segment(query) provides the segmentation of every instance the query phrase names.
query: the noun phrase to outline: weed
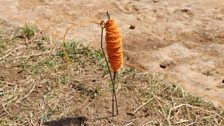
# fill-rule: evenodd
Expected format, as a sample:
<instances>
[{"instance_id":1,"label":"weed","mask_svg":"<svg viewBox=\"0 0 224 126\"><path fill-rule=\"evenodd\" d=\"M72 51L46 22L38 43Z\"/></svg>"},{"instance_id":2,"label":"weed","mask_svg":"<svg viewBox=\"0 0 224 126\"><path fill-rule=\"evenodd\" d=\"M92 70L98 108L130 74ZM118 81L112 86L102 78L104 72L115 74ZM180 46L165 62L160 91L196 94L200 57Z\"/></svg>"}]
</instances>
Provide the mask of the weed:
<instances>
[{"instance_id":1,"label":"weed","mask_svg":"<svg viewBox=\"0 0 224 126\"><path fill-rule=\"evenodd\" d=\"M135 69L131 68L128 68L126 67L122 69L121 70L120 74L123 75L129 74L130 75L136 72Z\"/></svg>"},{"instance_id":2,"label":"weed","mask_svg":"<svg viewBox=\"0 0 224 126\"><path fill-rule=\"evenodd\" d=\"M45 51L45 47L44 46L43 41L38 41L37 43L37 47L35 47L39 50Z\"/></svg>"},{"instance_id":3,"label":"weed","mask_svg":"<svg viewBox=\"0 0 224 126\"><path fill-rule=\"evenodd\" d=\"M104 57L102 52L95 50L89 51L90 54L89 54L94 64L98 65L99 66L104 69L105 72L106 68L106 64L104 60Z\"/></svg>"},{"instance_id":4,"label":"weed","mask_svg":"<svg viewBox=\"0 0 224 126\"><path fill-rule=\"evenodd\" d=\"M2 120L0 120L0 126L9 126L6 121Z\"/></svg>"},{"instance_id":5,"label":"weed","mask_svg":"<svg viewBox=\"0 0 224 126\"><path fill-rule=\"evenodd\" d=\"M2 53L6 48L7 50L7 46L9 46L12 42L13 44L13 41L7 38L3 38L1 39L0 37L0 53Z\"/></svg>"},{"instance_id":6,"label":"weed","mask_svg":"<svg viewBox=\"0 0 224 126\"><path fill-rule=\"evenodd\" d=\"M189 96L186 98L186 102L189 104L196 106L201 106L205 105L209 107L211 107L210 104L206 103L203 99L202 101L202 98L194 96Z\"/></svg>"},{"instance_id":7,"label":"weed","mask_svg":"<svg viewBox=\"0 0 224 126\"><path fill-rule=\"evenodd\" d=\"M36 65L35 65L31 67L31 72L34 74L38 74L40 71L39 67Z\"/></svg>"},{"instance_id":8,"label":"weed","mask_svg":"<svg viewBox=\"0 0 224 126\"><path fill-rule=\"evenodd\" d=\"M90 100L89 98L90 102L92 98L93 99L94 99L101 89L99 87L97 88L91 89L84 86L85 85L81 83L78 81L74 81L78 84L73 84L72 87L76 90L82 95L89 96Z\"/></svg>"},{"instance_id":9,"label":"weed","mask_svg":"<svg viewBox=\"0 0 224 126\"><path fill-rule=\"evenodd\" d=\"M18 73L20 73L25 70L28 65L26 61L24 61L18 65L19 70Z\"/></svg>"},{"instance_id":10,"label":"weed","mask_svg":"<svg viewBox=\"0 0 224 126\"><path fill-rule=\"evenodd\" d=\"M65 75L60 78L60 83L64 85L67 84L68 81L66 76Z\"/></svg>"},{"instance_id":11,"label":"weed","mask_svg":"<svg viewBox=\"0 0 224 126\"><path fill-rule=\"evenodd\" d=\"M223 112L222 110L221 115L224 119L224 111Z\"/></svg>"},{"instance_id":12,"label":"weed","mask_svg":"<svg viewBox=\"0 0 224 126\"><path fill-rule=\"evenodd\" d=\"M181 88L180 87L176 87L176 84L175 87L173 90L172 95L176 97L183 97L183 92Z\"/></svg>"},{"instance_id":13,"label":"weed","mask_svg":"<svg viewBox=\"0 0 224 126\"><path fill-rule=\"evenodd\" d=\"M89 46L80 45L79 53L83 55L89 57L87 56L91 56L90 55L91 50Z\"/></svg>"},{"instance_id":14,"label":"weed","mask_svg":"<svg viewBox=\"0 0 224 126\"><path fill-rule=\"evenodd\" d=\"M38 62L34 64L30 65L31 66L30 69L33 74L37 74L41 72L47 71L56 68L54 67L60 64L57 59L56 59L52 57L49 57L45 59ZM21 68L23 68L23 64L21 64Z\"/></svg>"},{"instance_id":15,"label":"weed","mask_svg":"<svg viewBox=\"0 0 224 126\"><path fill-rule=\"evenodd\" d=\"M6 46L3 40L1 41L0 42L0 54L4 48L5 49Z\"/></svg>"},{"instance_id":16,"label":"weed","mask_svg":"<svg viewBox=\"0 0 224 126\"><path fill-rule=\"evenodd\" d=\"M45 121L49 120L49 119L52 115L54 112L51 108L49 108L46 113L42 116L42 119L45 123Z\"/></svg>"},{"instance_id":17,"label":"weed","mask_svg":"<svg viewBox=\"0 0 224 126\"><path fill-rule=\"evenodd\" d=\"M77 51L79 44L78 42L73 40L73 41L63 43L65 44L63 45L70 60L74 59L76 57L77 53ZM63 54L63 50L59 50L57 53L57 56L59 56L63 58L65 57L64 52ZM67 43L69 44L66 44Z\"/></svg>"},{"instance_id":18,"label":"weed","mask_svg":"<svg viewBox=\"0 0 224 126\"><path fill-rule=\"evenodd\" d=\"M35 32L34 31L34 27L30 26L29 27L26 23L23 28L22 26L23 35L24 33L25 37L28 37L26 38L30 39L34 36Z\"/></svg>"},{"instance_id":19,"label":"weed","mask_svg":"<svg viewBox=\"0 0 224 126\"><path fill-rule=\"evenodd\" d=\"M101 61L104 57L102 52L95 50L91 51L90 53L92 57L93 58L97 61Z\"/></svg>"},{"instance_id":20,"label":"weed","mask_svg":"<svg viewBox=\"0 0 224 126\"><path fill-rule=\"evenodd\" d=\"M48 68L52 68L56 63L56 62L53 58L49 57L51 58L47 58L47 59L43 61L44 62L39 65L43 65L42 64L47 66Z\"/></svg>"}]
</instances>

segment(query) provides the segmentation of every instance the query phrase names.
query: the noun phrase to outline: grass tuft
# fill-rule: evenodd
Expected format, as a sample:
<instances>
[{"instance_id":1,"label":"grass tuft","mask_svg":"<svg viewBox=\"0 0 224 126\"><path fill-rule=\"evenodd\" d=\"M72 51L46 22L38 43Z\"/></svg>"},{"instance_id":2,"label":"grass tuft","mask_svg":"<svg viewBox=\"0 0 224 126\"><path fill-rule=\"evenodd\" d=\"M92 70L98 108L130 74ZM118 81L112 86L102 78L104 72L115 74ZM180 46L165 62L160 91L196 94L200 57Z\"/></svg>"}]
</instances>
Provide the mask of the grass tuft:
<instances>
[{"instance_id":1,"label":"grass tuft","mask_svg":"<svg viewBox=\"0 0 224 126\"><path fill-rule=\"evenodd\" d=\"M75 56L76 58L77 53L77 49L79 45L79 43L77 41L73 40L71 41L69 41L64 43L64 47L68 56L70 61L73 60L74 60ZM60 50L57 52L57 56L59 56L63 58L65 57L63 50Z\"/></svg>"},{"instance_id":2,"label":"grass tuft","mask_svg":"<svg viewBox=\"0 0 224 126\"><path fill-rule=\"evenodd\" d=\"M22 28L23 33L26 38L31 39L35 34L34 29L36 29L32 26L28 26L30 25L25 24Z\"/></svg>"}]
</instances>

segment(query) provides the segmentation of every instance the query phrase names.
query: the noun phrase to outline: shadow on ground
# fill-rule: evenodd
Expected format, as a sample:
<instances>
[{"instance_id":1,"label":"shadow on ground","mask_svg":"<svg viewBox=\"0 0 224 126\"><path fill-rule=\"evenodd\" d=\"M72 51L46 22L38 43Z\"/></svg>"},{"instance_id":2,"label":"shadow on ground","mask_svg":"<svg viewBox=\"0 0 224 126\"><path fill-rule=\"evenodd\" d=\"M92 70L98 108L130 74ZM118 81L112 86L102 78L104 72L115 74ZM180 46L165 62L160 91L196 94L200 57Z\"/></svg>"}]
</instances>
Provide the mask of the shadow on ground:
<instances>
[{"instance_id":1,"label":"shadow on ground","mask_svg":"<svg viewBox=\"0 0 224 126\"><path fill-rule=\"evenodd\" d=\"M68 117L56 120L45 122L42 124L45 126L87 126L87 124L85 123L87 120L87 118L82 116L78 117Z\"/></svg>"}]
</instances>

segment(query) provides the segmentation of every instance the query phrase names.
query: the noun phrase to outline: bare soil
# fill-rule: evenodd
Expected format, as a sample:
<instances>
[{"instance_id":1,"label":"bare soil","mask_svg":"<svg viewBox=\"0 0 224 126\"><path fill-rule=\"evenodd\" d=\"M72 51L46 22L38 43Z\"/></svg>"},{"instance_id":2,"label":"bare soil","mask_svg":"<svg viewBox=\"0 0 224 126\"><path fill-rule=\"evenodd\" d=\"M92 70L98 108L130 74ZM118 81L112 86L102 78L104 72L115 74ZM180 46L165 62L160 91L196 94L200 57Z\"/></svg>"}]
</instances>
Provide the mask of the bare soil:
<instances>
[{"instance_id":1,"label":"bare soil","mask_svg":"<svg viewBox=\"0 0 224 126\"><path fill-rule=\"evenodd\" d=\"M116 81L117 84L116 89L118 97L119 115L111 118L111 86L109 77L102 53L98 50L79 44L75 41L66 40L66 46L71 62L69 66L65 62L60 44L56 44L44 35L44 32L32 27L28 26L20 28L12 26L6 22L1 20L0 25L0 101L0 126L7 126L11 125L22 126L35 126L39 125L54 126L81 126L85 125L94 126L108 126L110 125L123 126L179 125L177 126L190 125L204 126L207 125L224 125L224 113L222 109L214 106L213 104L204 100L185 91L175 83L166 79L162 74L156 74L144 73L129 67L124 67L120 72Z\"/></svg>"}]
</instances>

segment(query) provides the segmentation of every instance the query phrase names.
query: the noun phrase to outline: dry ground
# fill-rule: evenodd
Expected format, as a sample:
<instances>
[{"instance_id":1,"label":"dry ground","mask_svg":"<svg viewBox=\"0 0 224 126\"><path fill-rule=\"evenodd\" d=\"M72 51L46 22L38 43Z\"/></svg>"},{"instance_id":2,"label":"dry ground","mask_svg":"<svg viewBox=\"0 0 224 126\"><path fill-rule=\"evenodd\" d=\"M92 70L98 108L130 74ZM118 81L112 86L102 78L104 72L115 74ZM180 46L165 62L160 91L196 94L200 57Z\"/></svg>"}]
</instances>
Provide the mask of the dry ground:
<instances>
[{"instance_id":1,"label":"dry ground","mask_svg":"<svg viewBox=\"0 0 224 126\"><path fill-rule=\"evenodd\" d=\"M77 41L67 41L65 46L69 54L72 64L67 67L66 63L63 59L63 54L59 45L48 39L44 34L35 27L27 26L20 28L12 26L1 20L0 23L0 126L6 126L10 125L27 126L45 125L52 126L79 126L83 125L96 126L143 126L177 125L181 126L186 125L198 126L213 125L224 125L224 113L222 109L214 107L212 103L207 102L200 98L189 94L172 82L165 79L162 74L141 73L132 68L125 67L121 70L117 79L117 85L116 89L118 94L119 108L119 115L115 117L111 117L111 90L109 78L104 60L101 52L77 43Z\"/></svg>"},{"instance_id":2,"label":"dry ground","mask_svg":"<svg viewBox=\"0 0 224 126\"><path fill-rule=\"evenodd\" d=\"M99 20L105 17L105 12L108 10L119 25L122 33L125 54L127 58L127 62L145 71L156 72L160 72L168 75L174 80L179 81L179 85L192 93L199 95L204 98L213 102L216 106L220 106L224 107L224 83L222 83L224 75L224 4L223 0L147 0L65 0L57 0L57 3L53 0L0 0L0 17L10 23L22 26L25 22L36 25L47 33L48 38L55 40L60 40L66 28L72 23L77 25L86 20ZM99 48L100 29L98 24L88 23L77 27L68 34L68 38L75 38L84 44L88 43L96 49ZM135 29L129 29L130 25L135 26Z\"/></svg>"}]
</instances>

